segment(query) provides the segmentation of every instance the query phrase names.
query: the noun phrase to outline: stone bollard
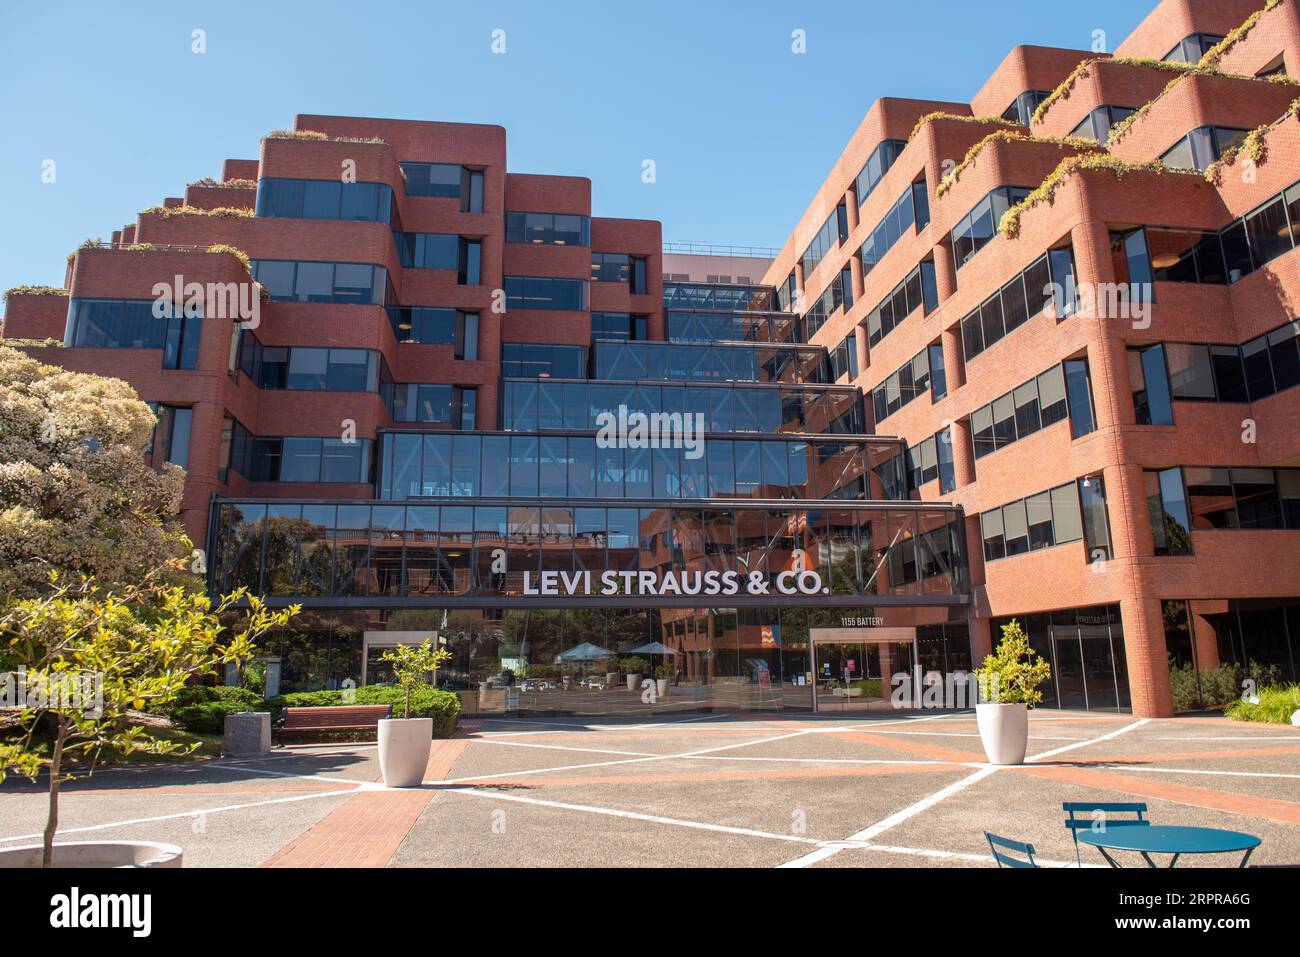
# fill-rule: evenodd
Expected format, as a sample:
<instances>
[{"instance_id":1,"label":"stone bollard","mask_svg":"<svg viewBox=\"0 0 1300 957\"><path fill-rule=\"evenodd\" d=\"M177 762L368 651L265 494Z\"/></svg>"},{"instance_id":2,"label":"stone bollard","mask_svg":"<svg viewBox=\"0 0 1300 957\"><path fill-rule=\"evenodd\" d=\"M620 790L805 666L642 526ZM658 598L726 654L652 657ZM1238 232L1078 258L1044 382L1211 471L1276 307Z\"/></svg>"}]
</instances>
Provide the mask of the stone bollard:
<instances>
[{"instance_id":1,"label":"stone bollard","mask_svg":"<svg viewBox=\"0 0 1300 957\"><path fill-rule=\"evenodd\" d=\"M259 756L269 753L271 746L270 714L263 712L240 712L225 716L222 755L229 757L240 757Z\"/></svg>"}]
</instances>

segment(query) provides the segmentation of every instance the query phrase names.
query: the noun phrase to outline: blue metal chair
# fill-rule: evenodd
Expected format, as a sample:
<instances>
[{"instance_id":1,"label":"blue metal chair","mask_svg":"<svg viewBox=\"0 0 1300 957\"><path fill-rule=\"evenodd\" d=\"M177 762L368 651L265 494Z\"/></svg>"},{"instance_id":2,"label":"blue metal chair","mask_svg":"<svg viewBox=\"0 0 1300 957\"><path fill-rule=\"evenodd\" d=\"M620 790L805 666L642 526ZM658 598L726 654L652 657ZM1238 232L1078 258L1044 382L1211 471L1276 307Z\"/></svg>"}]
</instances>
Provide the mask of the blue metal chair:
<instances>
[{"instance_id":1,"label":"blue metal chair","mask_svg":"<svg viewBox=\"0 0 1300 957\"><path fill-rule=\"evenodd\" d=\"M984 832L995 860L999 867L1018 868L1039 868L1034 858L1035 852L1033 845L1015 841ZM1026 860L1013 857L998 849L1004 848L1027 856Z\"/></svg>"},{"instance_id":2,"label":"blue metal chair","mask_svg":"<svg viewBox=\"0 0 1300 957\"><path fill-rule=\"evenodd\" d=\"M1147 808L1146 803L1106 803L1084 802L1064 802L1062 806L1068 815L1065 825L1070 831L1075 845L1077 867L1082 867L1077 833L1080 829L1090 830L1097 826L1098 821L1090 816L1096 812L1101 812L1104 816L1102 820L1102 827L1149 826L1151 822L1146 818ZM1115 813L1136 814L1136 818L1125 818L1113 819L1109 816Z\"/></svg>"}]
</instances>

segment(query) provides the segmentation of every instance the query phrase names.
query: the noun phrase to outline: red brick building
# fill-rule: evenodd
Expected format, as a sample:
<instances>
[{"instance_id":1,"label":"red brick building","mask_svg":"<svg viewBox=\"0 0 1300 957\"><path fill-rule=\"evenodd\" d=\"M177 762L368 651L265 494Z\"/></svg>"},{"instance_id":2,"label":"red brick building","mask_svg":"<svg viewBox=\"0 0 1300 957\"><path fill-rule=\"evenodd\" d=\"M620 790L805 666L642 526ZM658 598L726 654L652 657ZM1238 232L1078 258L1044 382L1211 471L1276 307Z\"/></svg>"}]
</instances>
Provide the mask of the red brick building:
<instances>
[{"instance_id":1,"label":"red brick building","mask_svg":"<svg viewBox=\"0 0 1300 957\"><path fill-rule=\"evenodd\" d=\"M500 127L299 115L292 133L265 137L258 160L226 160L220 181L201 181L69 261L66 290L8 297L5 335L65 340L64 349L29 347L46 362L124 377L161 410L156 458L186 455L185 520L195 542L207 545L214 586L248 582L246 562L258 552L252 586L306 603L322 616L302 648L287 640L277 659L300 687L327 686L363 668L374 635L415 626L451 634L466 688L497 667L528 674L536 693L615 673L614 656L660 656L682 706L814 705L834 677L839 704L875 697L898 666L957 671L989 652L999 625L1017 617L1054 670L1048 705L1161 715L1199 704L1196 672L1254 663L1295 681L1300 661L1300 330L1293 301L1300 293L1300 165L1296 164L1300 10L1291 0L1164 0L1113 53L1016 47L968 104L882 98L872 106L761 281L668 281L658 222L591 218L589 180L509 173ZM546 604L526 591L520 570L634 569L793 572L815 566L823 594L710 602L629 592L604 601L588 591ZM626 397L658 412L710 409L708 462L589 458L596 416ZM163 283L248 284L249 276L238 249L269 298L241 323L170 319L150 325L141 313ZM912 645L822 634L859 618L915 630ZM770 399L781 409L770 420L749 411Z\"/></svg>"}]
</instances>

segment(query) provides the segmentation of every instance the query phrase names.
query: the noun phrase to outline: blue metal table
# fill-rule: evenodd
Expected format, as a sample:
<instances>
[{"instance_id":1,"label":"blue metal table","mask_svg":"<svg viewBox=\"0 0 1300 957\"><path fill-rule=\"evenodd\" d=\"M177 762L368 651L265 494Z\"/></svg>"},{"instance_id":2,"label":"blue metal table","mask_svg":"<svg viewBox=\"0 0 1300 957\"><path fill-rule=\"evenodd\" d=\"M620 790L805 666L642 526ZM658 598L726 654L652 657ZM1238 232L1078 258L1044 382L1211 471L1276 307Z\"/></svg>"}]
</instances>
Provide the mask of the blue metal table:
<instances>
[{"instance_id":1,"label":"blue metal table","mask_svg":"<svg viewBox=\"0 0 1300 957\"><path fill-rule=\"evenodd\" d=\"M1174 867L1180 857L1187 854L1215 854L1245 851L1239 867L1245 868L1253 851L1262 841L1256 836L1234 831L1201 827L1152 825L1140 827L1119 827L1103 830L1080 830L1077 835L1078 842L1096 847L1111 866L1117 868L1121 866L1107 850L1138 852L1150 868L1157 867L1150 854L1171 854L1170 868Z\"/></svg>"}]
</instances>

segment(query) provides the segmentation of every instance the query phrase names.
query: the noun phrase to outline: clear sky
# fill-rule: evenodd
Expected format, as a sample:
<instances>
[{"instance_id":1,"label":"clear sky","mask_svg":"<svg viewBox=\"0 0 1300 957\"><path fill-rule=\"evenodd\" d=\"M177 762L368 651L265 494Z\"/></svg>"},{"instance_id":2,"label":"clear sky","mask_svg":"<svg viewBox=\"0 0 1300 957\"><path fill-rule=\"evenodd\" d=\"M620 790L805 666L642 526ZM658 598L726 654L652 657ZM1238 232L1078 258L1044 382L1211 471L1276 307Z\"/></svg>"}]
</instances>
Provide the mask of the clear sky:
<instances>
[{"instance_id":1,"label":"clear sky","mask_svg":"<svg viewBox=\"0 0 1300 957\"><path fill-rule=\"evenodd\" d=\"M0 289L24 283L62 284L65 256L89 235L103 237L195 179L219 175L223 158L256 158L261 135L290 125L298 112L495 123L506 127L510 171L587 176L593 181L593 214L660 219L665 239L779 247L872 101L886 95L967 101L1011 48L1021 43L1091 48L1094 30L1104 30L1111 50L1154 5L1155 0L975 0L771 2L711 2L707 0L460 2L289 0L194 2L187 0L0 0L0 118L6 134L0 147ZM642 161L655 160L658 182L642 183ZM805 30L806 53L792 53L792 30ZM505 30L506 53L491 52L492 31ZM206 53L191 52L194 29L206 32ZM43 162L54 159L55 182L42 183Z\"/></svg>"}]
</instances>

